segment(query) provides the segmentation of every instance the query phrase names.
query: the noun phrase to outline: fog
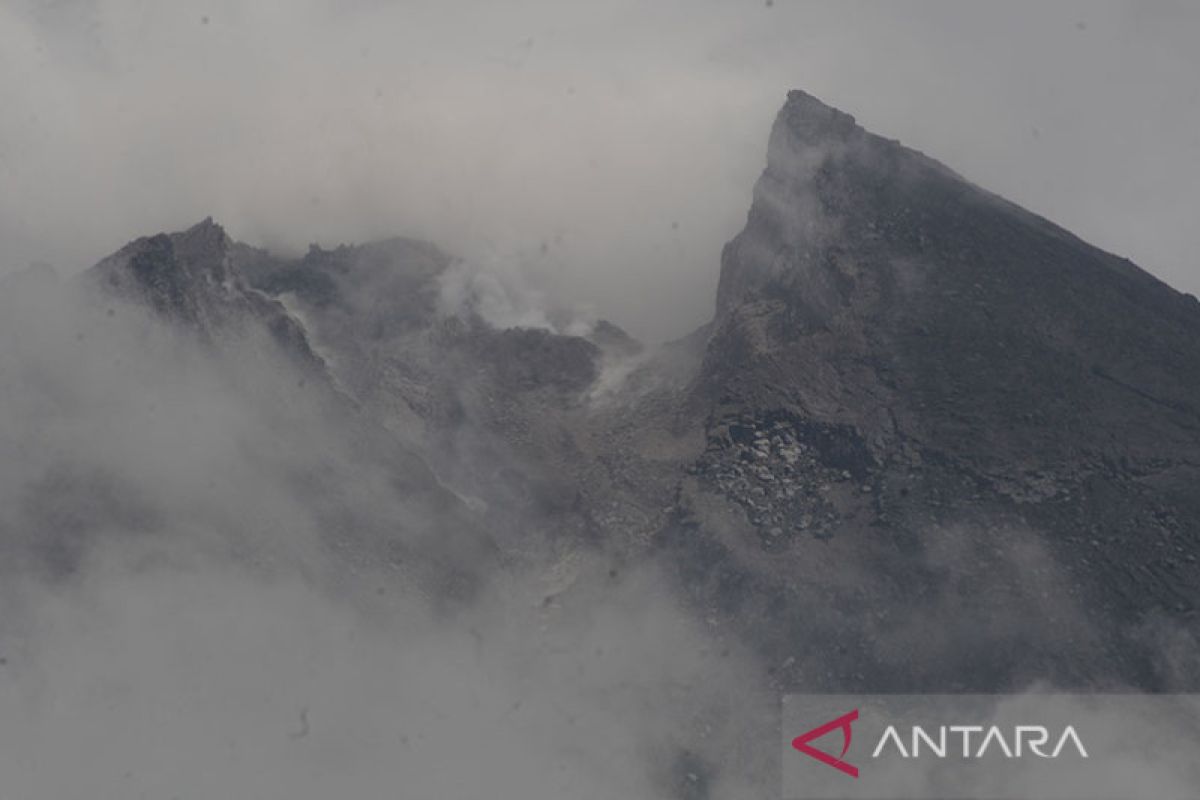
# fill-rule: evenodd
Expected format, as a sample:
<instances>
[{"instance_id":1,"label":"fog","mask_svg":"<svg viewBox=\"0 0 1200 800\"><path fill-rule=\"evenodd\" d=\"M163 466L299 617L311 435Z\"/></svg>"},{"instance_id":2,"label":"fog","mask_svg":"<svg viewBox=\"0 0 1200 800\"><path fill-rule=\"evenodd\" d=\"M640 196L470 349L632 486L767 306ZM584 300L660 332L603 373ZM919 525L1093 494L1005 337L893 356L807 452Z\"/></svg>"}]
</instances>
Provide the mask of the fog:
<instances>
[{"instance_id":1,"label":"fog","mask_svg":"<svg viewBox=\"0 0 1200 800\"><path fill-rule=\"evenodd\" d=\"M746 717L755 700L732 680L696 647L704 636L643 585L597 607L531 612L535 605L499 608L462 627L436 626L412 605L399 606L386 620L370 619L293 576L265 579L220 561L151 570L103 559L69 587L31 592L27 635L7 641L0 733L6 792L29 798L254 797L271 798L504 796L538 798L663 797L688 776L679 766L685 741L699 764L712 765L745 755ZM758 781L751 752L744 771L726 771L708 787L722 796L737 796Z\"/></svg>"},{"instance_id":2,"label":"fog","mask_svg":"<svg viewBox=\"0 0 1200 800\"><path fill-rule=\"evenodd\" d=\"M0 700L0 766L6 791L29 798L379 797L680 798L771 797L777 788L779 674L791 673L805 689L836 687L853 665L821 644L821 626L863 624L830 600L869 583L866 567L823 548L795 575L800 607L822 609L813 627L791 628L768 648L789 657L770 664L742 638L748 632L690 605L652 557L631 565L601 546L564 548L504 539L512 525L493 508L476 520L429 501L431 489L403 446L365 446L364 434L378 434L351 404L252 327L207 337L185 323L40 268L0 284ZM911 657L969 668L1004 659L991 649L1003 642L1014 654L1069 635L1076 652L1088 652L1096 634L1053 556L1027 530L1003 530L1001 550L982 531L930 528L923 559L906 567L942 576L886 620L867 624L856 659L919 681ZM1166 685L1191 686L1198 650L1192 634L1166 624L1143 632L1149 645L1162 652Z\"/></svg>"},{"instance_id":3,"label":"fog","mask_svg":"<svg viewBox=\"0 0 1200 800\"><path fill-rule=\"evenodd\" d=\"M775 2L551 3L222 2L151 4L127 0L12 2L0 9L0 240L7 269L40 259L75 272L139 234L180 229L212 214L238 239L287 251L398 234L426 237L458 255L528 276L557 300L585 307L651 340L681 336L711 316L720 246L740 229L764 157L767 132L788 88L804 88L883 134L897 138L1189 291L1200 290L1193 257L1198 245L1189 214L1200 182L1200 103L1194 81L1200 10L1183 3L825 3Z\"/></svg>"},{"instance_id":4,"label":"fog","mask_svg":"<svg viewBox=\"0 0 1200 800\"><path fill-rule=\"evenodd\" d=\"M783 668L682 594L662 564L621 562L605 544L555 541L554 518L533 521L449 488L459 474L502 480L510 466L488 440L460 452L498 462L454 464L455 453L415 452L430 441L401 396L385 425L336 379L283 356L263 317L202 332L78 280L87 267L135 237L216 217L234 238L284 254L401 234L427 239L460 258L436 278L438 315L575 333L604 317L653 342L683 335L712 318L721 246L742 228L774 116L790 87L801 88L1193 292L1196 231L1188 217L1200 178L1195 9L1161 4L810 4L774 2L645 4L298 2L159 4L122 0L65 0L0 6L0 631L0 779L6 793L28 798L383 797L683 798L769 796L776 793L778 670L837 679L823 652L780 637ZM1009 610L987 642L1059 642L1052 624L1069 624L1085 645L1094 636L1046 551L1011 532L1012 551L986 558L954 530L933 530L928 568L953 579L912 606L925 623L882 626L864 647L876 664L904 666L916 647L953 659L972 633L955 627L964 589ZM1200 651L1191 633L1149 623L1139 635L1164 654L1164 684L1190 686ZM606 363L579 402L618 415L624 381L646 355ZM809 592L814 606L863 577L817 553ZM364 280L356 304L396 287ZM474 425L469 404L438 412ZM1049 599L1060 610L1042 626L1039 608ZM604 507L618 521L642 510Z\"/></svg>"},{"instance_id":5,"label":"fog","mask_svg":"<svg viewBox=\"0 0 1200 800\"><path fill-rule=\"evenodd\" d=\"M28 798L387 797L663 797L703 780L705 791L744 797L773 774L760 768L776 698L764 692L751 656L695 619L651 565L616 569L601 551L507 553L504 569L495 569L487 548L456 550L455 572L470 574L470 592L447 580L442 542L462 520L432 512L417 490L398 491L373 450L361 447L354 410L334 404L273 348L246 335L213 344L144 310L39 271L6 281L0 305L0 466L4 500L0 643L0 765L6 793Z\"/></svg>"}]
</instances>

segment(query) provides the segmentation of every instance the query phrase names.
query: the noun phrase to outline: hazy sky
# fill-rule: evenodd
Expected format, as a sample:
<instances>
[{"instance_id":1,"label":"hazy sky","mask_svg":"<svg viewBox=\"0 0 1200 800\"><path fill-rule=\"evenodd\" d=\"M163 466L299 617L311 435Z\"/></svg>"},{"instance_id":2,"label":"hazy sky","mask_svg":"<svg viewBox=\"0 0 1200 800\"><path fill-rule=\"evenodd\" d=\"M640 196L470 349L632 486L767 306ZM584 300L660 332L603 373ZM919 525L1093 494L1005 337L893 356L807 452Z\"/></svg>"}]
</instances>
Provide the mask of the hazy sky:
<instances>
[{"instance_id":1,"label":"hazy sky","mask_svg":"<svg viewBox=\"0 0 1200 800\"><path fill-rule=\"evenodd\" d=\"M139 235L183 227L211 214L244 241L289 250L400 233L426 237L465 257L533 274L550 289L653 339L683 334L710 315L721 247L742 225L772 119L789 88L805 88L880 133L903 141L1188 291L1200 292L1200 228L1195 222L1200 182L1200 5L1138 2L837 3L664 0L657 2L411 2L304 0L153 2L146 0L3 0L0 13L0 260L9 270L39 258L73 272Z\"/></svg>"}]
</instances>

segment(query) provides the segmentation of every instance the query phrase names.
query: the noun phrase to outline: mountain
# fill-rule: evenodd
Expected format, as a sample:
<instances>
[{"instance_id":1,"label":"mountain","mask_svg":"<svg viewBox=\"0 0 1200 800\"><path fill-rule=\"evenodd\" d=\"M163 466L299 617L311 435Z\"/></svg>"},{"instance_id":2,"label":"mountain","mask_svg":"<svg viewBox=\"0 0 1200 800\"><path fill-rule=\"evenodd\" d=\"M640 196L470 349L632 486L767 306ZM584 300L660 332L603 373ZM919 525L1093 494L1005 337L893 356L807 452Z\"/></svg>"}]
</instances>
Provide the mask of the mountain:
<instances>
[{"instance_id":1,"label":"mountain","mask_svg":"<svg viewBox=\"0 0 1200 800\"><path fill-rule=\"evenodd\" d=\"M796 90L777 115L745 228L724 248L714 318L693 335L651 353L610 322L590 328L506 328L490 322L477 306L448 308L444 295L460 262L431 244L405 239L311 251L293 260L233 242L210 219L183 233L142 238L96 265L87 279L216 344L259 331L314 377L305 392L325 392L377 458L410 476L396 486L416 516L440 520L414 550L433 545L441 565L495 550L489 569L517 558L552 565L586 550L610 561L612 578L643 560L662 564L717 640L747 645L762 658L766 681L778 690L1003 690L1043 679L1065 686L1180 687L1196 680L1171 654L1197 625L1200 577L1200 302L894 141L866 132L852 117Z\"/></svg>"},{"instance_id":2,"label":"mountain","mask_svg":"<svg viewBox=\"0 0 1200 800\"><path fill-rule=\"evenodd\" d=\"M308 283L318 251L294 265L232 240L210 217L185 231L137 239L81 275L82 288L97 305L107 306L110 317L123 302L150 312L153 318L141 336L161 336L164 328L179 335L182 345L197 343L218 367L216 378L252 411L268 416L272 441L297 442L303 467L288 466L281 477L317 526L325 546L364 561L392 564L400 576L453 603L471 598L490 568L497 549L489 531L463 500L439 481L428 460L405 439L390 434L379 417L363 405L369 398L359 384L343 385L343 374L312 346L313 336L327 333L322 329L307 330L301 317L274 296L251 285L255 277L269 285L281 265L295 268L295 282L286 286L332 310L341 300L327 275L337 271L323 261L325 283ZM416 307L404 307L403 285L388 285L389 316L415 317ZM385 484L348 499L345 487L361 485L378 473L385 476ZM378 324L379 318L361 315L348 340L371 336L363 330ZM254 458L272 443L244 444ZM392 245L376 245L364 250L373 254ZM331 310L322 319L334 319Z\"/></svg>"},{"instance_id":3,"label":"mountain","mask_svg":"<svg viewBox=\"0 0 1200 800\"><path fill-rule=\"evenodd\" d=\"M1176 678L1161 657L1159 637L1176 625L1194 631L1200 592L1200 415L1200 304L1133 265L976 186L930 158L864 130L852 117L794 90L776 119L746 227L724 248L716 314L694 390L707 403L706 452L682 487L680 509L668 534L698 600L725 608L780 661L783 684L911 689L989 688L1041 677L1076 684L1108 679L1155 687Z\"/></svg>"},{"instance_id":4,"label":"mountain","mask_svg":"<svg viewBox=\"0 0 1200 800\"><path fill-rule=\"evenodd\" d=\"M261 323L275 340L293 357L312 365L316 362L303 329L277 302L260 293L247 291L234 262L236 252L246 250L234 244L220 226L208 218L186 231L140 238L95 265L86 276L92 284L119 297L137 300L173 322L187 327L210 341L226 334L244 332L245 325Z\"/></svg>"}]
</instances>

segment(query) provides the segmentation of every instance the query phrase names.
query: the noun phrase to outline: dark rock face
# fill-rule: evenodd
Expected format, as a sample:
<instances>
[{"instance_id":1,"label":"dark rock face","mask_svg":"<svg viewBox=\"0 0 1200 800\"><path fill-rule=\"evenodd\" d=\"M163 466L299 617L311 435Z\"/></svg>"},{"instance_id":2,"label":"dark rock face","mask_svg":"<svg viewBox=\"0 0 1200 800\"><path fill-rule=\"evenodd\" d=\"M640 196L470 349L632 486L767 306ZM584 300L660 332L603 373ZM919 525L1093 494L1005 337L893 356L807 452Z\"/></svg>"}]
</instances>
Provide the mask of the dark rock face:
<instances>
[{"instance_id":1,"label":"dark rock face","mask_svg":"<svg viewBox=\"0 0 1200 800\"><path fill-rule=\"evenodd\" d=\"M436 310L436 277L451 264L452 259L432 245L412 239L396 238L357 246L342 245L330 251L313 244L305 256L297 261L277 259L264 252L242 246L239 258L249 283L271 295L291 293L310 306L322 309L339 309L367 326L360 334L375 340L387 334L391 326L398 325L402 329L427 324Z\"/></svg>"},{"instance_id":2,"label":"dark rock face","mask_svg":"<svg viewBox=\"0 0 1200 800\"><path fill-rule=\"evenodd\" d=\"M297 362L308 368L319 367L319 361L312 352L303 327L276 301L249 289L236 265L236 254L250 249L233 243L221 227L208 218L184 232L157 235L136 240L97 264L86 275L91 284L117 296L140 301L165 318L189 328L212 342L228 334L243 334L261 324L274 340Z\"/></svg>"},{"instance_id":3,"label":"dark rock face","mask_svg":"<svg viewBox=\"0 0 1200 800\"><path fill-rule=\"evenodd\" d=\"M935 161L861 129L850 116L792 91L772 130L768 158L745 229L724 250L717 314L696 389L711 405L707 449L684 488L679 523L668 534L697 596L742 619L786 668L782 683L907 688L989 687L1042 676L1073 683L1102 677L1156 686L1167 674L1143 640L1163 616L1194 630L1200 595L1200 416L1200 306L1130 263L1088 245L1060 228L967 182ZM736 509L727 522L713 525L713 506ZM691 566L698 543L708 552Z\"/></svg>"},{"instance_id":4,"label":"dark rock face","mask_svg":"<svg viewBox=\"0 0 1200 800\"><path fill-rule=\"evenodd\" d=\"M501 389L511 392L554 386L567 390L583 391L597 378L599 349L583 338L556 335L544 330L510 329L472 340L473 354L489 367Z\"/></svg>"},{"instance_id":5,"label":"dark rock face","mask_svg":"<svg viewBox=\"0 0 1200 800\"><path fill-rule=\"evenodd\" d=\"M636 340L618 326L606 320L599 320L594 327L588 339L606 352L619 356L633 356L643 352L643 345Z\"/></svg>"},{"instance_id":6,"label":"dark rock face","mask_svg":"<svg viewBox=\"0 0 1200 800\"><path fill-rule=\"evenodd\" d=\"M441 310L442 279L456 261L428 243L400 238L327 250L314 245L300 259L287 259L229 240L221 228L208 220L185 232L137 240L94 267L88 278L108 291L142 303L207 340L244 343L248 335L268 331L286 350L300 352L315 365L303 391L326 393L335 413L348 413L361 426L365 455L383 460L403 476L396 484L413 495L414 517L440 520L435 550L439 562L451 562L451 554L486 555L493 536L517 547L516 538L544 538L571 542L595 527L579 485L591 465L581 459L573 437L589 427L585 398L599 376L604 359L637 354L641 346L611 322L596 326L595 340L538 329L496 329L470 310ZM476 513L467 512L463 497L476 506Z\"/></svg>"},{"instance_id":7,"label":"dark rock face","mask_svg":"<svg viewBox=\"0 0 1200 800\"><path fill-rule=\"evenodd\" d=\"M425 453L383 427L386 420L365 405L365 396L340 383L342 373L311 346L313 341L336 330L340 341L371 342L381 338L378 328L421 329L433 313L428 281L449 262L428 244L397 240L331 251L314 248L302 259L293 262L232 241L221 227L209 218L183 232L140 238L100 262L82 276L82 286L101 302L123 301L141 305L178 332L217 353L216 363L244 370L228 379L246 393L248 401L280 404L271 426L282 440L307 441L317 429L354 454L350 463L335 456L298 467L285 479L320 527L330 548L402 569L406 580L443 599L456 602L470 597L492 565L497 548L478 516L438 480ZM387 475L388 503L349 503L338 491L355 480L355 469ZM66 564L85 536L58 536L62 543L52 560ZM319 326L286 307L281 297L322 312ZM96 515L128 530L134 526L114 513ZM357 350L336 350L329 354L354 362ZM74 529L51 518L57 530L67 535ZM290 411L292 396L299 396L298 411ZM244 371L267 373L260 382ZM71 484L63 493L83 494ZM348 282L344 275L353 269L357 275Z\"/></svg>"}]
</instances>

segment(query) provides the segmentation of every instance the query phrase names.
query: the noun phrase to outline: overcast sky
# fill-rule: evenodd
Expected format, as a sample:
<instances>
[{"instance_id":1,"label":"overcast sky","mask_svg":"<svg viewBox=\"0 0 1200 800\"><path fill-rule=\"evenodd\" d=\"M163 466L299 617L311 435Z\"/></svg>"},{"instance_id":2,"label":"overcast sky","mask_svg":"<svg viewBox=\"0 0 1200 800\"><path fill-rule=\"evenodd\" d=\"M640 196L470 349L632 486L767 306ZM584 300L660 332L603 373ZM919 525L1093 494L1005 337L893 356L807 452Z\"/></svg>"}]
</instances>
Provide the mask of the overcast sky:
<instances>
[{"instance_id":1,"label":"overcast sky","mask_svg":"<svg viewBox=\"0 0 1200 800\"><path fill-rule=\"evenodd\" d=\"M740 229L764 158L768 127L789 88L805 88L877 132L922 150L976 181L1135 261L1184 291L1200 292L1200 203L1200 4L1083 2L893 3L663 0L659 2L410 2L306 0L155 2L148 0L0 0L0 261L9 269L44 259L67 271L79 270L137 235L184 227L211 213L240 239L286 251L401 233L427 237L472 260L528 271L558 296L575 300L651 339L682 335L711 312L721 245Z\"/></svg>"}]
</instances>

